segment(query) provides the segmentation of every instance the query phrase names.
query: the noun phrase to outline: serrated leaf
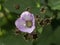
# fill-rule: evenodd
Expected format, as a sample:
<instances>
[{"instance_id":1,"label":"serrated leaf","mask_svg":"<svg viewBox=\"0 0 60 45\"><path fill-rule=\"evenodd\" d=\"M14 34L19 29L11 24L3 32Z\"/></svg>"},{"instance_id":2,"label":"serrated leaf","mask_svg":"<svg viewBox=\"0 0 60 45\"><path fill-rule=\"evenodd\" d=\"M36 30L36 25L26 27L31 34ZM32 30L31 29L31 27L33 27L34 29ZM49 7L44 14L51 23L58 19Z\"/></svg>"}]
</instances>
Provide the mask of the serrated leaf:
<instances>
[{"instance_id":1,"label":"serrated leaf","mask_svg":"<svg viewBox=\"0 0 60 45\"><path fill-rule=\"evenodd\" d=\"M51 6L52 9L55 10L60 10L60 0L51 0L53 1L49 0L48 1L48 5Z\"/></svg>"},{"instance_id":2,"label":"serrated leaf","mask_svg":"<svg viewBox=\"0 0 60 45\"><path fill-rule=\"evenodd\" d=\"M39 14L40 13L39 11L40 11L40 1L39 2L38 1L33 1L33 0L31 1L31 0L27 0L25 1L25 0L13 0L13 3L12 0L7 0L7 1L5 1L5 3L3 4L3 7L6 7L10 12L18 13L18 14L26 10L27 7L28 8L29 6L31 12L35 14ZM16 5L19 5L19 9L16 9ZM39 10L38 7L39 7ZM26 3L26 2L28 2ZM38 3L37 2L38 2Z\"/></svg>"},{"instance_id":3,"label":"serrated leaf","mask_svg":"<svg viewBox=\"0 0 60 45\"><path fill-rule=\"evenodd\" d=\"M34 7L34 5L35 5L33 1L29 0L24 1L26 0L12 0L14 1L10 0L6 0L8 1L4 1L6 2L2 5L12 12L19 13L20 13L26 9L28 7ZM16 9L16 5L19 5L20 6L18 10ZM27 2L27 3L26 4L26 2Z\"/></svg>"}]
</instances>

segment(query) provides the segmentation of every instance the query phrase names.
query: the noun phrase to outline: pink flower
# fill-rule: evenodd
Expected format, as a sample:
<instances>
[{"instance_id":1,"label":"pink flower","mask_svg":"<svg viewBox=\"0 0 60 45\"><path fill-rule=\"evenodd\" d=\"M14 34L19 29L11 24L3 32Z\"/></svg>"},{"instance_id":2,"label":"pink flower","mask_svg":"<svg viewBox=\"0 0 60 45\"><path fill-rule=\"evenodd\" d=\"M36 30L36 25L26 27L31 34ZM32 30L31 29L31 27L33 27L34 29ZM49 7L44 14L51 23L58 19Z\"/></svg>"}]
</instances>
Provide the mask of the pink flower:
<instances>
[{"instance_id":1,"label":"pink flower","mask_svg":"<svg viewBox=\"0 0 60 45\"><path fill-rule=\"evenodd\" d=\"M35 20L34 15L27 11L25 11L21 14L20 18L18 18L15 22L16 27L21 31L24 32L30 33L34 31L35 27ZM27 26L27 20L29 22L30 21L32 23L30 27Z\"/></svg>"}]
</instances>

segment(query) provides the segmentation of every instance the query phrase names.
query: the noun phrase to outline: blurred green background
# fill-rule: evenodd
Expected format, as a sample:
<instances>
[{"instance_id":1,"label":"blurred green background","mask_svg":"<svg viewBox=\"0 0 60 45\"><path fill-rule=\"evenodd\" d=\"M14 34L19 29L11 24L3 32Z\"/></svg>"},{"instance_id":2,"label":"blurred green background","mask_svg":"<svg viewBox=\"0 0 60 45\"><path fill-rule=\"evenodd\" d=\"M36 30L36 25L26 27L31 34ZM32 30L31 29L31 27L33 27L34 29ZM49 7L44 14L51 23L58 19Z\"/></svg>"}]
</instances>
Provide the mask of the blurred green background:
<instances>
[{"instance_id":1,"label":"blurred green background","mask_svg":"<svg viewBox=\"0 0 60 45\"><path fill-rule=\"evenodd\" d=\"M60 0L0 0L0 45L60 45ZM24 38L24 33L19 33L17 36L15 31L16 29L15 25L15 21L18 17L19 19L20 14L28 8L30 8L30 13L31 11L34 15L35 17L37 15L41 17L39 18L43 18L43 19L47 17L45 16L50 17L54 16L57 17L53 19L51 24L47 25L43 27L42 27L38 25L37 26L36 30L39 32L37 32L38 36L38 39L33 41L31 40L26 41ZM41 13L40 9L43 8L41 7L46 8L45 10L47 11L45 13Z\"/></svg>"}]
</instances>

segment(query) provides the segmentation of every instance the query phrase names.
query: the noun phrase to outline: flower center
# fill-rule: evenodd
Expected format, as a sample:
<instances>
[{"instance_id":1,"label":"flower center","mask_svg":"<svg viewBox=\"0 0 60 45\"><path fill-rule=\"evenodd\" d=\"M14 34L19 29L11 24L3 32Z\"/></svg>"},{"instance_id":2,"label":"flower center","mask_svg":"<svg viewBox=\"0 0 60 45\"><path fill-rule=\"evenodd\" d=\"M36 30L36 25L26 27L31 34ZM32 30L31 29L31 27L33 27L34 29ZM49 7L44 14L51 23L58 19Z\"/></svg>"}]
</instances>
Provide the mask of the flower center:
<instances>
[{"instance_id":1,"label":"flower center","mask_svg":"<svg viewBox=\"0 0 60 45\"><path fill-rule=\"evenodd\" d=\"M32 21L26 21L26 26L30 28L31 26L32 28Z\"/></svg>"}]
</instances>

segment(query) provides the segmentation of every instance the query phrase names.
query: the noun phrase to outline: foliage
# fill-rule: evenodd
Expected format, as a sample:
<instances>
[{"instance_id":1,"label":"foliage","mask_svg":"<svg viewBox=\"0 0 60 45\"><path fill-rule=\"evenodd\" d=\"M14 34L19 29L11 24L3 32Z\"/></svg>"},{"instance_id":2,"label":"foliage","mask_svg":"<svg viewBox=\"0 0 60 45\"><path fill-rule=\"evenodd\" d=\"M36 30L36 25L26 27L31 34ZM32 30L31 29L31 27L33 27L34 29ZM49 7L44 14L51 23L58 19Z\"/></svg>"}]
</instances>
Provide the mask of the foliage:
<instances>
[{"instance_id":1,"label":"foliage","mask_svg":"<svg viewBox=\"0 0 60 45\"><path fill-rule=\"evenodd\" d=\"M60 32L60 0L0 0L0 45L60 45L60 34L59 36ZM27 10L34 14L34 16L38 16L36 15L40 16L38 17L38 21L36 21L36 27L35 32L36 32L38 36L37 39L31 39L33 38L26 40L24 36L25 34L26 33L15 31L17 30L15 24L15 20L20 17L20 14L24 11L26 10L29 9ZM48 18L49 18L51 22L47 24L46 25L45 19ZM41 20L43 20L42 24L41 21Z\"/></svg>"}]
</instances>

